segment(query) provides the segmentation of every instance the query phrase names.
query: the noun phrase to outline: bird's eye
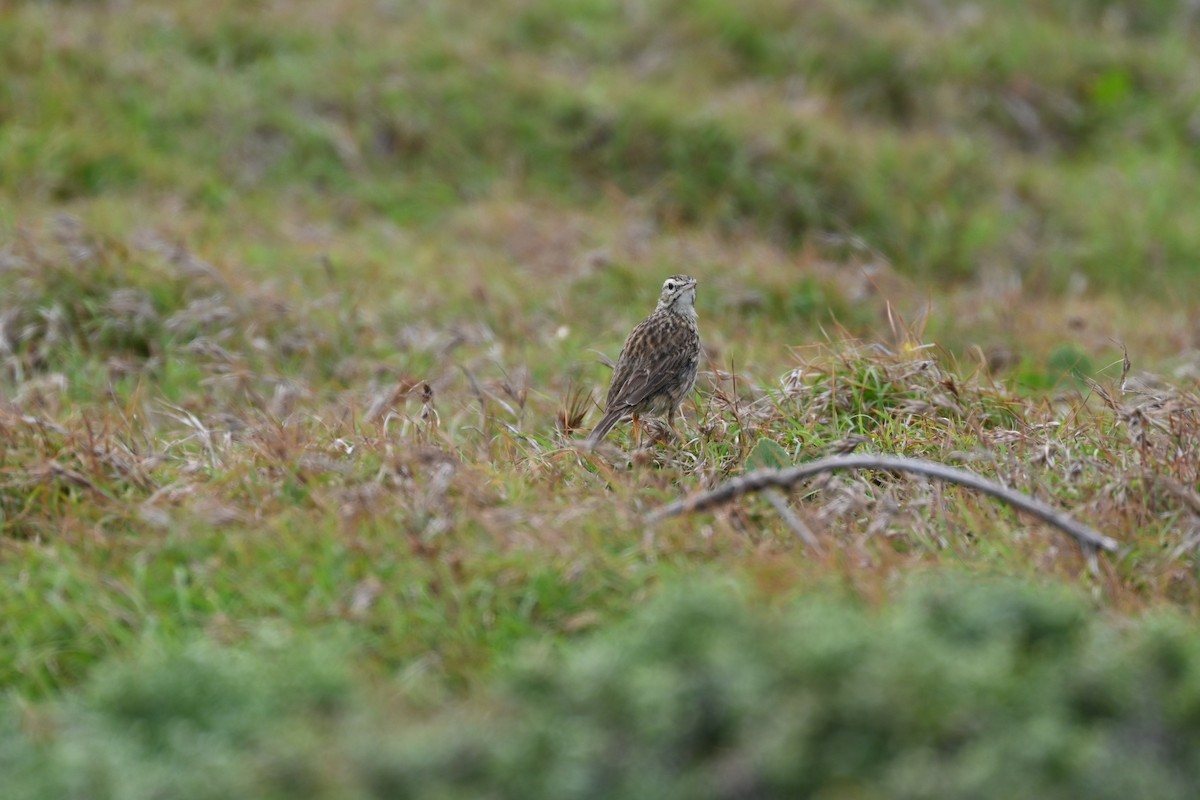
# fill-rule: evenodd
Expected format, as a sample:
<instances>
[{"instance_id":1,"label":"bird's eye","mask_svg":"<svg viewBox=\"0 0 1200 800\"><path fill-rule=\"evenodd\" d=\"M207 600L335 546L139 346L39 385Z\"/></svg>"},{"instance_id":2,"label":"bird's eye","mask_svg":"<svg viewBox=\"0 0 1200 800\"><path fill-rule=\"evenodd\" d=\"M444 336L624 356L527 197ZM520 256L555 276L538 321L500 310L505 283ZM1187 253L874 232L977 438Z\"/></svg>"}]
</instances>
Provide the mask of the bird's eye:
<instances>
[{"instance_id":1,"label":"bird's eye","mask_svg":"<svg viewBox=\"0 0 1200 800\"><path fill-rule=\"evenodd\" d=\"M677 287L673 280L668 280L665 285L668 290L672 290Z\"/></svg>"}]
</instances>

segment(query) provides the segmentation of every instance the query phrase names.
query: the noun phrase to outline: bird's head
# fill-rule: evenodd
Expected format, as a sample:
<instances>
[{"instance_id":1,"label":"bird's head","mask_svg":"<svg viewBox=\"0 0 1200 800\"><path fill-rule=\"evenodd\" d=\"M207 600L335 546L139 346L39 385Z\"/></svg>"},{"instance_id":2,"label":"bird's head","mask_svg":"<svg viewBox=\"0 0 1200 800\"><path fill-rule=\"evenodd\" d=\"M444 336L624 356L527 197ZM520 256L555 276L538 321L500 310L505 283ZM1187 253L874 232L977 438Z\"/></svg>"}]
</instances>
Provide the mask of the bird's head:
<instances>
[{"instance_id":1,"label":"bird's head","mask_svg":"<svg viewBox=\"0 0 1200 800\"><path fill-rule=\"evenodd\" d=\"M657 307L658 310L668 310L696 317L695 303L697 280L689 275L673 275L664 281Z\"/></svg>"}]
</instances>

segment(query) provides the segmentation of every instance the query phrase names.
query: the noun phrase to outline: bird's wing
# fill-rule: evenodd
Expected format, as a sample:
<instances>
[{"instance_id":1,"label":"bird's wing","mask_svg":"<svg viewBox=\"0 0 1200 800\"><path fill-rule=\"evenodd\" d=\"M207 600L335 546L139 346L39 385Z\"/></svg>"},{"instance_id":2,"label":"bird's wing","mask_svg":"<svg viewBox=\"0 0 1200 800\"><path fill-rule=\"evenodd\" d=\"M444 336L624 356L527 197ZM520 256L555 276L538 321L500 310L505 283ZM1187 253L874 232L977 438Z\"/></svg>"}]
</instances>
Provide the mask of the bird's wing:
<instances>
[{"instance_id":1,"label":"bird's wing","mask_svg":"<svg viewBox=\"0 0 1200 800\"><path fill-rule=\"evenodd\" d=\"M666 358L629 358L619 365L619 369L615 372L607 401L607 409L614 409L619 407L632 408L661 393L692 363L698 359L699 347L697 342L671 353Z\"/></svg>"}]
</instances>

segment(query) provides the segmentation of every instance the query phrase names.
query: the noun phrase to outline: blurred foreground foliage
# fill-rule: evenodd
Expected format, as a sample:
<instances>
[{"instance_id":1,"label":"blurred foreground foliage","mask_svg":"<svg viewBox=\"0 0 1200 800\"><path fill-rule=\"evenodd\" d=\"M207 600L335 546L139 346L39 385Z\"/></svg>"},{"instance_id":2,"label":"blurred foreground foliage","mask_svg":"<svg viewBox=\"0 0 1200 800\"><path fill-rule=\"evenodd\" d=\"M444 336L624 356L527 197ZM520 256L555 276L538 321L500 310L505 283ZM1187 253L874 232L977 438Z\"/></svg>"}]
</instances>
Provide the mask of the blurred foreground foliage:
<instances>
[{"instance_id":1,"label":"blurred foreground foliage","mask_svg":"<svg viewBox=\"0 0 1200 800\"><path fill-rule=\"evenodd\" d=\"M660 798L823 797L1188 797L1200 776L1200 638L1176 615L1153 614L1132 628L1097 615L1075 594L1008 581L974 580L943 574L935 583L917 581L881 612L838 590L766 610L730 581L696 581L669 589L630 620L557 651L529 650L488 686L436 711L384 682L366 690L348 668L354 647L308 646L274 634L236 652L209 643L106 667L53 707L10 709L0 719L0 768L11 796L115 798L656 797Z\"/></svg>"}]
</instances>

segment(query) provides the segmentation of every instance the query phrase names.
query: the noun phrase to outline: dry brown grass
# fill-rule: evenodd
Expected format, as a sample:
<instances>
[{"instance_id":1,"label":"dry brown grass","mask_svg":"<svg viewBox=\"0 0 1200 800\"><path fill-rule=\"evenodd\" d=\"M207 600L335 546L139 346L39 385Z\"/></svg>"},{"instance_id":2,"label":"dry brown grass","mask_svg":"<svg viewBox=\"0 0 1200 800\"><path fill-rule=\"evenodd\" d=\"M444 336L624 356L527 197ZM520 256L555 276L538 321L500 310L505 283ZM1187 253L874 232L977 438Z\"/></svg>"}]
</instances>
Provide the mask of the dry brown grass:
<instances>
[{"instance_id":1,"label":"dry brown grass","mask_svg":"<svg viewBox=\"0 0 1200 800\"><path fill-rule=\"evenodd\" d=\"M636 301L610 306L593 301L642 283L622 267L635 245L614 238L615 254L598 255L588 237L571 235L545 264L559 279L550 295L537 293L537 270L525 277L526 310L502 292L484 296L449 269L442 307L393 326L390 295L374 296L328 277L288 284L257 282L231 265L217 266L153 233L126 241L97 235L66 219L52 234L30 231L5 252L3 446L0 455L0 514L11 566L72 551L66 573L26 569L26 581L77 583L78 600L100 611L67 624L105 632L84 651L102 653L152 626L226 628L229 621L265 613L305 627L339 620L383 632L377 651L384 661L409 658L439 640L439 669L462 677L530 628L570 634L629 606L669 576L709 563L749 577L771 594L833 579L882 602L900 575L945 569L1008 573L1084 584L1103 605L1126 611L1163 602L1194 608L1197 541L1195 383L1121 370L1032 392L1017 389L1029 367L992 364L972 350L957 357L928 341L928 316L906 324L897 308L918 305L907 284L852 254L839 264L814 251L796 256L683 233L653 236L644 258L742 258L701 297L708 361L693 403L685 405L687 441L628 452L622 433L590 455L575 449L573 435L594 419L595 387L604 383L603 338L642 310ZM831 475L791 495L790 508L824 545L806 554L768 500L747 499L702 517L645 528L644 514L665 503L756 468L851 451L907 455L960 465L1072 514L1122 543L1097 576L1054 532L962 490L875 473ZM866 340L831 322L819 345L797 345L787 286L795 273L879 335ZM73 670L33 626L24 639L41 686L69 679ZM553 227L542 224L520 248L539 250ZM472 298L492 308L483 315L462 313L458 303ZM754 275L754 293L729 292ZM1030 329L1032 347L1050 331Z\"/></svg>"}]
</instances>

